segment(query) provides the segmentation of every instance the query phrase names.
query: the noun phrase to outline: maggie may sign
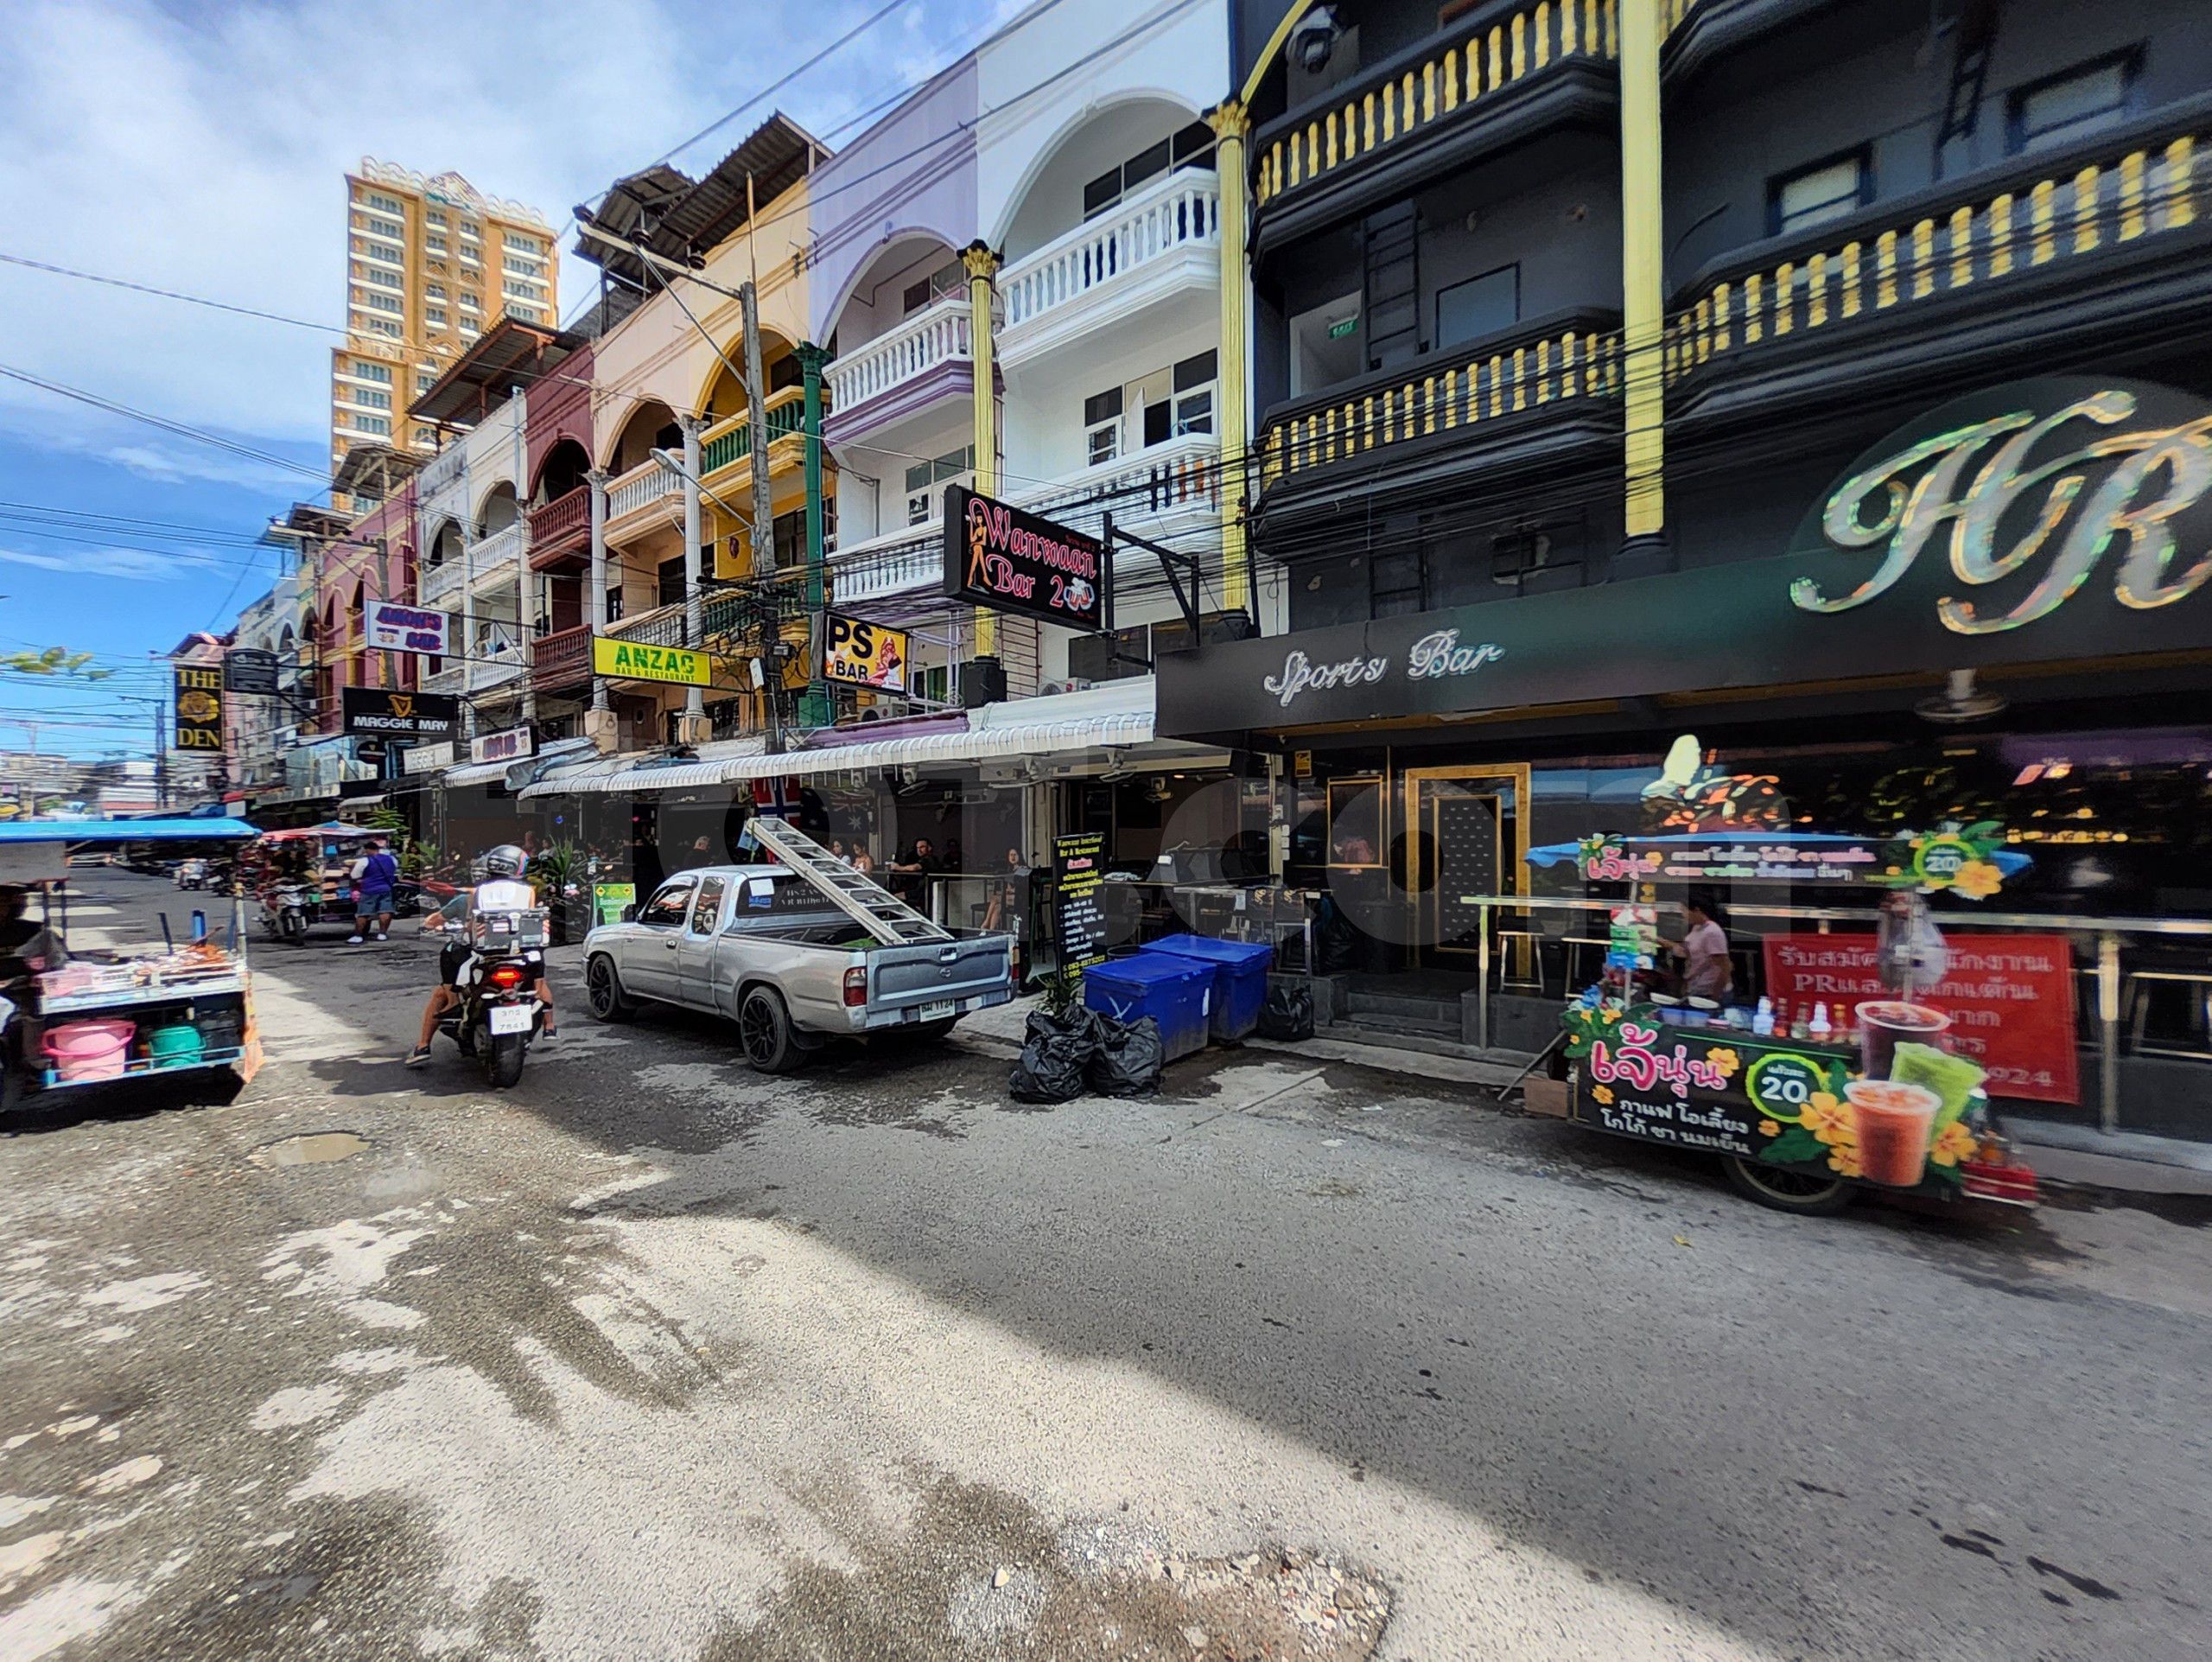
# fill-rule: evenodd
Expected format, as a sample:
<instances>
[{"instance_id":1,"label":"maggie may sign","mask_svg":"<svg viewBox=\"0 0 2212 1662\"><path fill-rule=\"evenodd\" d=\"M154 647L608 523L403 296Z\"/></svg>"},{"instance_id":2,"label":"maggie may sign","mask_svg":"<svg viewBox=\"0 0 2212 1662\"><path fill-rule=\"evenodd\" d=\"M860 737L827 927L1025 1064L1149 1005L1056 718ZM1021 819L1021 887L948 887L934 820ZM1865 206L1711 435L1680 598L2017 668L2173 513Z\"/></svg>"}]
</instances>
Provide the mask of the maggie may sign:
<instances>
[{"instance_id":1,"label":"maggie may sign","mask_svg":"<svg viewBox=\"0 0 2212 1662\"><path fill-rule=\"evenodd\" d=\"M948 597L1094 633L1104 629L1109 611L1110 576L1105 548L1090 537L956 485L946 489L944 592Z\"/></svg>"},{"instance_id":2,"label":"maggie may sign","mask_svg":"<svg viewBox=\"0 0 2212 1662\"><path fill-rule=\"evenodd\" d=\"M1304 651L1294 648L1287 653L1281 672L1265 677L1262 685L1287 710L1301 695L1311 691L1380 685L1391 678L1395 659L1389 654L1355 657L1333 662L1313 663ZM1402 675L1408 682L1440 681L1473 675L1484 666L1503 659L1503 649L1493 642L1463 644L1458 629L1442 629L1420 638L1408 647Z\"/></svg>"},{"instance_id":3,"label":"maggie may sign","mask_svg":"<svg viewBox=\"0 0 2212 1662\"><path fill-rule=\"evenodd\" d=\"M1796 577L1789 589L1796 607L1821 614L1850 611L1880 599L1924 560L1946 562L1959 591L1940 595L1935 607L1942 627L1958 636L1998 635L2047 620L2074 598L2108 558L2113 597L2131 612L2155 612L2195 595L2212 575L2212 416L2196 398L2151 384L2051 378L2000 387L1952 401L1892 435L1860 460L1798 532L1799 548L1876 552L1878 564L1853 583Z\"/></svg>"}]
</instances>

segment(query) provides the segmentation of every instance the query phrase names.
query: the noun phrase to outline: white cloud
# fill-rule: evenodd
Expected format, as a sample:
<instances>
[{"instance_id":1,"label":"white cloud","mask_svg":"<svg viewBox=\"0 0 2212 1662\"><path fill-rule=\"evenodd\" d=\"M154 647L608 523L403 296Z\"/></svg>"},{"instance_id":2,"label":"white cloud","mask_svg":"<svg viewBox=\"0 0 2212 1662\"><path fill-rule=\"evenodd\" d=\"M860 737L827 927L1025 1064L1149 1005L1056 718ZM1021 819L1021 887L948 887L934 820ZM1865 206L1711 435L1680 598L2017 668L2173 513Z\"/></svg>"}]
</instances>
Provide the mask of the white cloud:
<instances>
[{"instance_id":1,"label":"white cloud","mask_svg":"<svg viewBox=\"0 0 2212 1662\"><path fill-rule=\"evenodd\" d=\"M86 548L66 552L0 548L0 562L82 576L123 578L136 581L164 581L226 568L232 564L210 556L184 552L158 552L129 548Z\"/></svg>"},{"instance_id":2,"label":"white cloud","mask_svg":"<svg viewBox=\"0 0 2212 1662\"><path fill-rule=\"evenodd\" d=\"M149 0L15 0L0 41L0 200L9 202L11 252L308 319L341 322L345 278L343 174L366 153L428 173L455 169L485 192L533 203L553 222L849 27L880 0L827 0L791 8L647 0L575 0L552 10L521 0L412 0L290 6L166 6ZM328 348L339 338L16 268L0 268L0 300L10 317L9 362L195 425L318 446L328 430ZM817 132L934 67L985 15L963 0L918 0L774 100ZM0 417L23 441L82 450L102 418L20 386L0 383ZM124 447L115 459L157 478L165 468L205 478L225 460L211 449L194 468L167 443ZM738 141L766 111L751 110L678 162L695 173ZM590 269L569 257L562 272L565 311L588 291Z\"/></svg>"}]
</instances>

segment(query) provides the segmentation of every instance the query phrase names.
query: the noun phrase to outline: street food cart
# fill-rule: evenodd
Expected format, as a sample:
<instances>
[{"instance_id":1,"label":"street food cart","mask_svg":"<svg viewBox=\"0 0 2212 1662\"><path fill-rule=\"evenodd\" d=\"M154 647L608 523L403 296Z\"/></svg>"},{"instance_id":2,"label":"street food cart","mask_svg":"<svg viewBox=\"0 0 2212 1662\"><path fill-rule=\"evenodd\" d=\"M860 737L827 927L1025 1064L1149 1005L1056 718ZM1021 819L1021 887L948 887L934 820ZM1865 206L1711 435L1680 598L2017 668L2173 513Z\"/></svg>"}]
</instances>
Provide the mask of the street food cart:
<instances>
[{"instance_id":1,"label":"street food cart","mask_svg":"<svg viewBox=\"0 0 2212 1662\"><path fill-rule=\"evenodd\" d=\"M1570 1118L1608 1133L1719 1155L1733 1185L1760 1203L1801 1213L1835 1210L1867 1186L1942 1200L2032 1204L2037 1185L1996 1125L1988 1098L2020 1086L1987 1051L1987 1028L1961 1035L1944 969L1951 956L1928 914L1925 895L1954 886L1977 899L2027 867L2027 858L2003 846L1991 826L1975 825L1893 841L1768 831L1586 839L1572 855L1586 882L1628 884L1624 898L1608 903L1601 979L1571 999L1561 1018ZM1789 985L1791 997L1706 998L1669 990L1660 963L1658 884L1764 881L1882 892L1880 937L1777 935L1764 943L1771 965L1802 959L1819 972ZM1539 866L1561 851L1539 849L1529 858Z\"/></svg>"},{"instance_id":2,"label":"street food cart","mask_svg":"<svg viewBox=\"0 0 2212 1662\"><path fill-rule=\"evenodd\" d=\"M354 921L351 865L370 842L382 834L372 829L332 821L311 826L269 831L254 837L241 863L244 885L255 898L263 927L270 938L303 945L311 928L321 924L343 923L350 929Z\"/></svg>"},{"instance_id":3,"label":"street food cart","mask_svg":"<svg viewBox=\"0 0 2212 1662\"><path fill-rule=\"evenodd\" d=\"M73 853L152 844L168 850L230 848L255 836L255 828L234 819L181 818L133 820L19 821L0 824L0 885L39 892L41 915L37 930L18 929L5 945L6 984L0 986L0 1084L8 1107L48 1093L102 1084L123 1086L158 1078L226 1072L250 1080L260 1062L240 903L233 895L224 929L208 929L203 914L194 912L181 940L163 914L161 941L131 948L72 949L67 943L67 861Z\"/></svg>"}]
</instances>

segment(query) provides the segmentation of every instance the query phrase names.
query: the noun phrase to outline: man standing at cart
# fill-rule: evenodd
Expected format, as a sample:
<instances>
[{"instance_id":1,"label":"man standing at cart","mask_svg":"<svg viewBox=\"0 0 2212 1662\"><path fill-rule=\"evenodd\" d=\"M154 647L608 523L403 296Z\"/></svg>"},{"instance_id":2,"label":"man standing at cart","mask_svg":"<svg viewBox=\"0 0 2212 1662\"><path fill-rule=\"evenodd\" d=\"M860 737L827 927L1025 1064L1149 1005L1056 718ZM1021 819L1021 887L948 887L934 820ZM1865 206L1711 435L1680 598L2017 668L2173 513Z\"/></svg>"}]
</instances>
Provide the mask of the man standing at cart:
<instances>
[{"instance_id":1,"label":"man standing at cart","mask_svg":"<svg viewBox=\"0 0 2212 1662\"><path fill-rule=\"evenodd\" d=\"M378 941L386 940L392 917L398 864L381 838L372 839L363 857L356 862L350 874L354 888L355 927L348 944L360 944L365 935Z\"/></svg>"}]
</instances>

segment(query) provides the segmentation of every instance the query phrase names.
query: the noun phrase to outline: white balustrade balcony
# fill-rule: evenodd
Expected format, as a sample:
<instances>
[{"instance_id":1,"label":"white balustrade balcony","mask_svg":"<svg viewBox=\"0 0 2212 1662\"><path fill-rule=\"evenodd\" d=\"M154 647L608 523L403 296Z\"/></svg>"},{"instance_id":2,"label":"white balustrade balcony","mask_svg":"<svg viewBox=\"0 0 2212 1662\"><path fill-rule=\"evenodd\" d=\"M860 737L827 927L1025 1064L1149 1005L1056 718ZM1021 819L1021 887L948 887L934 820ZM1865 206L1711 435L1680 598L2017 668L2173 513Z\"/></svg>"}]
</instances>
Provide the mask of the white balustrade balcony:
<instances>
[{"instance_id":1,"label":"white balustrade balcony","mask_svg":"<svg viewBox=\"0 0 2212 1662\"><path fill-rule=\"evenodd\" d=\"M1004 269L998 280L1006 313L999 353L1008 366L1082 337L1189 287L1214 290L1218 283L1219 194L1217 180L1211 171L1186 169L1149 184L1115 209L1078 226Z\"/></svg>"},{"instance_id":2,"label":"white balustrade balcony","mask_svg":"<svg viewBox=\"0 0 2212 1662\"><path fill-rule=\"evenodd\" d=\"M650 458L618 476L607 485L607 526L610 536L636 530L658 513L681 513L682 479Z\"/></svg>"},{"instance_id":3,"label":"white balustrade balcony","mask_svg":"<svg viewBox=\"0 0 2212 1662\"><path fill-rule=\"evenodd\" d=\"M480 588L494 582L515 583L526 543L524 526L518 521L473 543L468 551L468 580L472 587Z\"/></svg>"},{"instance_id":4,"label":"white balustrade balcony","mask_svg":"<svg viewBox=\"0 0 2212 1662\"><path fill-rule=\"evenodd\" d=\"M465 444L461 439L450 439L445 449L425 463L417 474L416 489L418 501L425 501L456 484L461 479L465 465Z\"/></svg>"},{"instance_id":5,"label":"white balustrade balcony","mask_svg":"<svg viewBox=\"0 0 2212 1662\"><path fill-rule=\"evenodd\" d=\"M467 665L467 688L473 693L501 686L518 678L522 671L522 655L513 632L503 624L480 631L476 643L472 646Z\"/></svg>"},{"instance_id":6,"label":"white balustrade balcony","mask_svg":"<svg viewBox=\"0 0 2212 1662\"><path fill-rule=\"evenodd\" d=\"M971 363L970 304L964 292L944 296L884 334L860 344L831 362L825 370L832 412L849 419L870 401L915 382L942 366Z\"/></svg>"},{"instance_id":7,"label":"white balustrade balcony","mask_svg":"<svg viewBox=\"0 0 2212 1662\"><path fill-rule=\"evenodd\" d=\"M461 589L465 561L455 556L435 564L423 564L417 570L417 599L424 607L437 607L449 597L458 595Z\"/></svg>"}]
</instances>

